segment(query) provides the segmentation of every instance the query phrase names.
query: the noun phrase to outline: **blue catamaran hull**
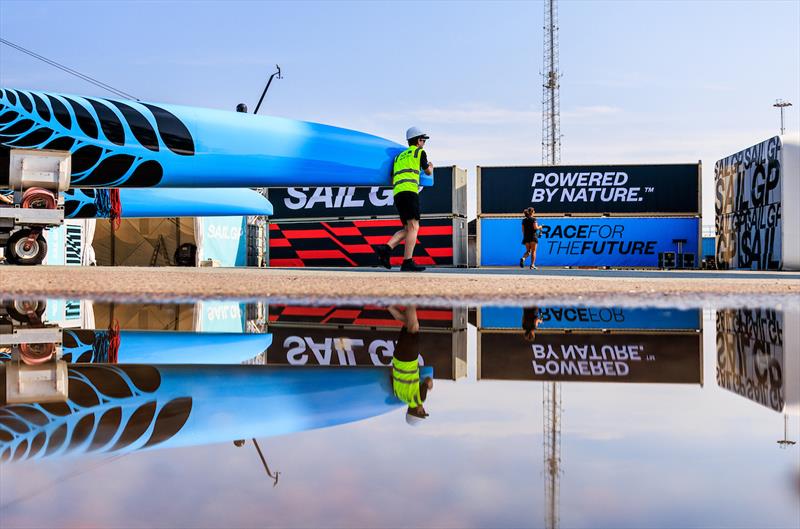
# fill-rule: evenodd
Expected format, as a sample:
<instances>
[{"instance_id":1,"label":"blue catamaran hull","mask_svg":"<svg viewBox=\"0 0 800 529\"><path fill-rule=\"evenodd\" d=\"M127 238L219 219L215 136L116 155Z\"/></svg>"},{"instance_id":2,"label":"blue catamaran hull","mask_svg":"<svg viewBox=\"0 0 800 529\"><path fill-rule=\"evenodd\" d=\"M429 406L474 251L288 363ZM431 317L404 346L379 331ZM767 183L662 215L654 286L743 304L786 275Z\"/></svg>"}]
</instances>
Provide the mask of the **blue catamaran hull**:
<instances>
[{"instance_id":1,"label":"blue catamaran hull","mask_svg":"<svg viewBox=\"0 0 800 529\"><path fill-rule=\"evenodd\" d=\"M326 125L280 118L194 107L18 90L0 88L0 186L8 182L8 157L10 149L50 149L72 152L72 187L281 187L341 185L352 186L390 186L393 158L405 148L399 144L370 134ZM423 177L422 185L433 185L432 177Z\"/></svg>"}]
</instances>

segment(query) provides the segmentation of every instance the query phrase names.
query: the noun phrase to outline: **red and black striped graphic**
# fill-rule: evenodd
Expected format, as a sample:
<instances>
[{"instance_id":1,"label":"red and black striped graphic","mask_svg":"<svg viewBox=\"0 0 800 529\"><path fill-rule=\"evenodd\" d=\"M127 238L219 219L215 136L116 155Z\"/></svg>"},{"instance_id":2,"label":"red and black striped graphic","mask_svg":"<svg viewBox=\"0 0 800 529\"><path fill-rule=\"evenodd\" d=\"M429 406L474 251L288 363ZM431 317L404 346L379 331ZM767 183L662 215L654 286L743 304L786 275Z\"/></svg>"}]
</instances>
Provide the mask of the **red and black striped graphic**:
<instances>
[{"instance_id":1,"label":"red and black striped graphic","mask_svg":"<svg viewBox=\"0 0 800 529\"><path fill-rule=\"evenodd\" d=\"M329 266L344 267L377 266L377 260L374 250L375 245L385 244L394 233L403 227L399 220L369 219L370 220L300 222L296 223L270 223L269 246L271 266L281 267ZM422 220L415 250L415 262L420 265L453 265L453 220L448 218ZM402 263L402 245L395 249L391 261L395 266Z\"/></svg>"},{"instance_id":2,"label":"red and black striped graphic","mask_svg":"<svg viewBox=\"0 0 800 529\"><path fill-rule=\"evenodd\" d=\"M363 306L344 306L340 305L324 306L311 306L277 305L269 304L269 323L274 324L321 324L335 326L345 325L352 326L379 327L393 327L400 328L403 324L393 317L391 313L384 307L367 305ZM431 308L418 307L417 312L417 317L421 327L432 328L449 328L453 326L453 310L449 308L429 307Z\"/></svg>"}]
</instances>

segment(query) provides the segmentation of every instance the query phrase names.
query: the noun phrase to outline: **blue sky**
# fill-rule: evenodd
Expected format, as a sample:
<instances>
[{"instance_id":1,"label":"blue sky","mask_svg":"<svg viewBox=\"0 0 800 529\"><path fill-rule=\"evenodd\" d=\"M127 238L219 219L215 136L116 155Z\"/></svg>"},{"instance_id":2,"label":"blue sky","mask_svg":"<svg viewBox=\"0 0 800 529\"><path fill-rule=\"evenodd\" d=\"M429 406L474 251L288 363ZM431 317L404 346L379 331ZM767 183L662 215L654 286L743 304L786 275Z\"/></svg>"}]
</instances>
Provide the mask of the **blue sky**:
<instances>
[{"instance_id":1,"label":"blue sky","mask_svg":"<svg viewBox=\"0 0 800 529\"><path fill-rule=\"evenodd\" d=\"M391 3L280 2L41 2L5 0L0 5L0 35L145 100L233 109L241 100L253 107L274 64L281 64L286 78L273 84L262 112L358 129L401 141L405 129L413 124L429 128L433 137L427 149L433 162L443 165L458 164L474 175L475 166L537 164L541 157L542 2ZM560 8L563 163L654 163L704 161L704 223L713 223L713 167L715 160L777 133L779 112L770 105L779 97L800 105L800 2L639 2L561 1ZM0 85L5 86L108 96L98 88L3 46L0 50ZM787 113L787 129L800 133L797 105Z\"/></svg>"}]
</instances>

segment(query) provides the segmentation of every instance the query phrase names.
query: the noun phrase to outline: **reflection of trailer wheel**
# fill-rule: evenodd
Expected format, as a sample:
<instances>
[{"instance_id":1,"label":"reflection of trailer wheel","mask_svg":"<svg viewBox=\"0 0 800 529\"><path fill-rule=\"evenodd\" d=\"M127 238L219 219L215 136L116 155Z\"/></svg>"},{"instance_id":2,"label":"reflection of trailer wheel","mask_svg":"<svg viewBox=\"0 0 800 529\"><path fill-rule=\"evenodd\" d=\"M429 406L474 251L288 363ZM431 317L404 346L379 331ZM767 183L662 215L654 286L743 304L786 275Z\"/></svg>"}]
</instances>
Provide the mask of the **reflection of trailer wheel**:
<instances>
[{"instance_id":1,"label":"reflection of trailer wheel","mask_svg":"<svg viewBox=\"0 0 800 529\"><path fill-rule=\"evenodd\" d=\"M32 323L32 319L35 321L40 321L46 309L46 300L21 300L19 301L8 301L4 303L4 308L11 318L21 323ZM33 312L34 318L30 317Z\"/></svg>"},{"instance_id":2,"label":"reflection of trailer wheel","mask_svg":"<svg viewBox=\"0 0 800 529\"><path fill-rule=\"evenodd\" d=\"M20 265L37 265L42 263L47 253L47 245L43 235L39 234L35 240L31 241L28 237L31 233L31 229L26 228L16 231L8 240L6 246L6 258L10 263Z\"/></svg>"}]
</instances>

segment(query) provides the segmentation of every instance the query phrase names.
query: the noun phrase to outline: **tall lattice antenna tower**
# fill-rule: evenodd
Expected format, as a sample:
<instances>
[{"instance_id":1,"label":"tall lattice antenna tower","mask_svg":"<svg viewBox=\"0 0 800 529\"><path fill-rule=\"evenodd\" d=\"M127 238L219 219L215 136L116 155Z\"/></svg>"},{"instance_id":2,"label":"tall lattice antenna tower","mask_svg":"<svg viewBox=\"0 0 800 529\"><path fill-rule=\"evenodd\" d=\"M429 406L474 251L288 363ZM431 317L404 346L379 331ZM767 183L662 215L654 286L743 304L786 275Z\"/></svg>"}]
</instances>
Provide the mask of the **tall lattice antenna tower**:
<instances>
[{"instance_id":1,"label":"tall lattice antenna tower","mask_svg":"<svg viewBox=\"0 0 800 529\"><path fill-rule=\"evenodd\" d=\"M543 91L542 102L543 106L542 121L542 164L547 165L557 165L560 161L561 153L559 82L560 75L559 70L558 28L557 5L556 0L546 0L544 4L544 21L543 74Z\"/></svg>"},{"instance_id":2,"label":"tall lattice antenna tower","mask_svg":"<svg viewBox=\"0 0 800 529\"><path fill-rule=\"evenodd\" d=\"M560 77L559 68L557 0L546 0L544 6L543 88L542 139L542 163L547 166L560 164L561 156L559 81ZM543 382L543 435L545 526L549 529L559 528L559 508L561 461L561 388L559 382Z\"/></svg>"}]
</instances>

